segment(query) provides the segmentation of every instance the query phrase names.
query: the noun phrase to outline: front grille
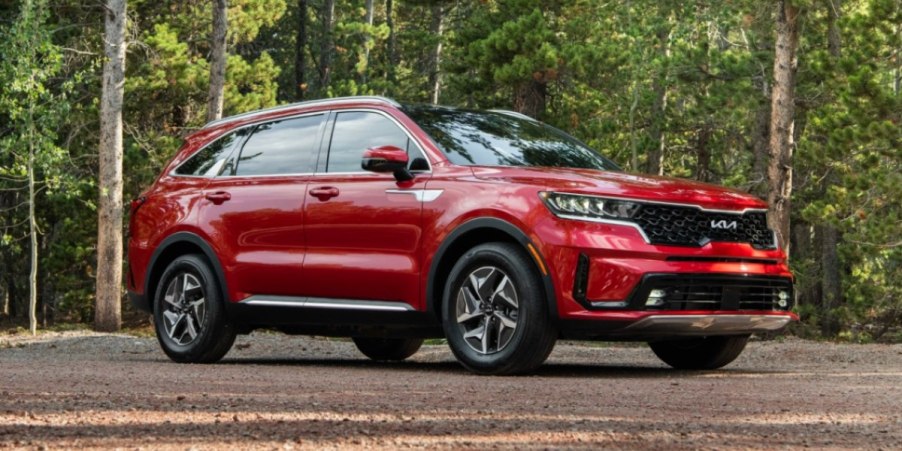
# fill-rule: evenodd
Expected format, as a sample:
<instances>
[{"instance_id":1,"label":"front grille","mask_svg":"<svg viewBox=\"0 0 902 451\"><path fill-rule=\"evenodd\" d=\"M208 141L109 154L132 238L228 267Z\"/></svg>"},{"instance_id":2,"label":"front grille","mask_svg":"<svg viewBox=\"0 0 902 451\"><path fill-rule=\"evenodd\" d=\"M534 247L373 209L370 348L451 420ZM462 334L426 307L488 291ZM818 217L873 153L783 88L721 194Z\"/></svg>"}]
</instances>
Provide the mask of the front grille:
<instances>
[{"instance_id":1,"label":"front grille","mask_svg":"<svg viewBox=\"0 0 902 451\"><path fill-rule=\"evenodd\" d=\"M654 275L647 277L633 296L631 304L637 308L656 310L730 310L787 311L791 309L793 304L793 287L791 279L779 277L688 275ZM665 296L653 305L648 304L652 290L662 290ZM780 292L784 292L785 305L780 305Z\"/></svg>"},{"instance_id":2,"label":"front grille","mask_svg":"<svg viewBox=\"0 0 902 451\"><path fill-rule=\"evenodd\" d=\"M776 245L773 234L767 227L766 213L762 211L752 211L741 214L710 212L691 207L650 204L643 204L632 218L642 229L652 244L691 246L703 246L711 241L748 243L757 249L773 249ZM724 227L713 227L716 223Z\"/></svg>"}]
</instances>

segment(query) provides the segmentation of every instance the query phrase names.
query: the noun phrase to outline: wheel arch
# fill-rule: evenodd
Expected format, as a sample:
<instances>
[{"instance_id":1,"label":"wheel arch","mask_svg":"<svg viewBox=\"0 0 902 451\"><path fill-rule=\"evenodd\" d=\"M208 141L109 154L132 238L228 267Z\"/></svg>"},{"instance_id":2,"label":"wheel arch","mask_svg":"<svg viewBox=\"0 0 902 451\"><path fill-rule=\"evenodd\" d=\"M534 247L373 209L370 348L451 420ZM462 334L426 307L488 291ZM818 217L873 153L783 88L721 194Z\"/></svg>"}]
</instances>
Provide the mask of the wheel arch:
<instances>
[{"instance_id":1,"label":"wheel arch","mask_svg":"<svg viewBox=\"0 0 902 451\"><path fill-rule=\"evenodd\" d=\"M470 249L480 244L492 242L507 242L517 244L530 255L537 273L541 276L551 321L555 323L558 319L557 302L552 278L544 259L527 235L517 227L509 222L496 218L477 218L468 221L455 228L444 240L436 252L430 264L426 293L426 310L441 323L441 306L444 288L453 265Z\"/></svg>"},{"instance_id":2,"label":"wheel arch","mask_svg":"<svg viewBox=\"0 0 902 451\"><path fill-rule=\"evenodd\" d=\"M188 254L198 254L203 255L212 268L217 280L225 306L230 305L226 280L222 266L217 255L210 244L197 234L183 231L171 235L162 241L153 253L148 266L149 270L144 282L144 292L147 297L149 306L152 310L159 280L166 268L174 260L180 256Z\"/></svg>"}]
</instances>

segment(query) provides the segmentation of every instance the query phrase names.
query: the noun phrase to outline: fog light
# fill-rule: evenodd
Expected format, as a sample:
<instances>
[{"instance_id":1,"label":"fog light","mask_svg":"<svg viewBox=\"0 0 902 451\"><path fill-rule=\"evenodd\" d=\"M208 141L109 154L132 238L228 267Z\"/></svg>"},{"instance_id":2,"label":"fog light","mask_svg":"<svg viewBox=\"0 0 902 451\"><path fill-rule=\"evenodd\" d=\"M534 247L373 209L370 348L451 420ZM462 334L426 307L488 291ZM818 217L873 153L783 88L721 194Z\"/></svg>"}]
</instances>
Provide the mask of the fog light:
<instances>
[{"instance_id":1,"label":"fog light","mask_svg":"<svg viewBox=\"0 0 902 451\"><path fill-rule=\"evenodd\" d=\"M780 308L786 308L788 305L788 303L790 296L789 292L780 290L778 294L778 299L779 297L777 304Z\"/></svg>"},{"instance_id":2,"label":"fog light","mask_svg":"<svg viewBox=\"0 0 902 451\"><path fill-rule=\"evenodd\" d=\"M664 299L666 296L666 291L662 289L654 289L650 291L650 292L645 305L648 307L656 307L664 305Z\"/></svg>"}]
</instances>

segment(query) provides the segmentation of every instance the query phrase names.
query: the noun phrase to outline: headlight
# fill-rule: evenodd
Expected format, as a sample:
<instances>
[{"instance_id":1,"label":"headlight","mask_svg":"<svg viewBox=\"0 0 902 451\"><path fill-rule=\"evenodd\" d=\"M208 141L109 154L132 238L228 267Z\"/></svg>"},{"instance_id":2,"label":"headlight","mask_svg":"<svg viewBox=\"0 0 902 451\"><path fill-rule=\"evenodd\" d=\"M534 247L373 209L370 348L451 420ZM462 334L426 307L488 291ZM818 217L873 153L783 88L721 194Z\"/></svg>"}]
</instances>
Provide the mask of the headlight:
<instances>
[{"instance_id":1,"label":"headlight","mask_svg":"<svg viewBox=\"0 0 902 451\"><path fill-rule=\"evenodd\" d=\"M635 202L591 196L551 192L541 192L541 196L550 210L557 216L574 218L626 220L631 219L640 208L640 204Z\"/></svg>"}]
</instances>

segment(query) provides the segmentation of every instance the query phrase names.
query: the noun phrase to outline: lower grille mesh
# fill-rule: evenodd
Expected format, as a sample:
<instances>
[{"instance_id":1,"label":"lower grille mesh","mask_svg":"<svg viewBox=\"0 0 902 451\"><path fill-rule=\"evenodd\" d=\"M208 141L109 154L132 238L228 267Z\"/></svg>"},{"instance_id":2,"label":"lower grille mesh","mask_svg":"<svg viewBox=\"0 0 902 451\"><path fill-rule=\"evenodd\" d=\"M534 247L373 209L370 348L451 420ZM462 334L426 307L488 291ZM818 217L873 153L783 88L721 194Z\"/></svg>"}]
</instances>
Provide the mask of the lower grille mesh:
<instances>
[{"instance_id":1,"label":"lower grille mesh","mask_svg":"<svg viewBox=\"0 0 902 451\"><path fill-rule=\"evenodd\" d=\"M786 278L768 277L667 276L650 276L638 292L634 301L645 309L664 310L729 310L786 311L792 309L793 299L793 289L791 280ZM645 305L651 290L663 290L664 296L657 305Z\"/></svg>"}]
</instances>

